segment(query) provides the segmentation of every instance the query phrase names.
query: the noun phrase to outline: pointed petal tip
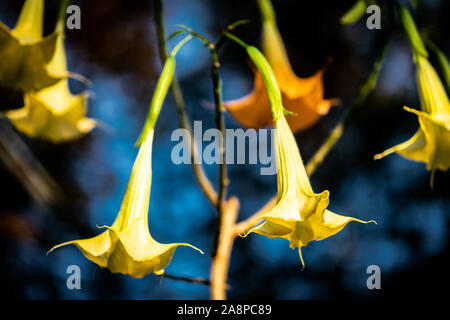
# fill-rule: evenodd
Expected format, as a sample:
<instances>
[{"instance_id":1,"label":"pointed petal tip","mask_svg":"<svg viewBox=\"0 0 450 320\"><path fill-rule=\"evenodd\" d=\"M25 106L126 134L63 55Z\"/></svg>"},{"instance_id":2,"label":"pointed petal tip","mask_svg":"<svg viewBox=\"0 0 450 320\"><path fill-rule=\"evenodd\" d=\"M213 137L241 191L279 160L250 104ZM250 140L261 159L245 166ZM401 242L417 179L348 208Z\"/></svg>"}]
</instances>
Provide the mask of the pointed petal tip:
<instances>
[{"instance_id":1,"label":"pointed petal tip","mask_svg":"<svg viewBox=\"0 0 450 320\"><path fill-rule=\"evenodd\" d=\"M84 76L76 73L70 72L68 71L66 76L70 78L78 81L82 83L89 88L91 88L93 87L93 83L91 80Z\"/></svg>"},{"instance_id":2,"label":"pointed petal tip","mask_svg":"<svg viewBox=\"0 0 450 320\"><path fill-rule=\"evenodd\" d=\"M330 106L334 107L333 106L337 107L338 106L342 106L343 104L342 100L339 98L331 98L326 100L330 103Z\"/></svg>"},{"instance_id":3,"label":"pointed petal tip","mask_svg":"<svg viewBox=\"0 0 450 320\"><path fill-rule=\"evenodd\" d=\"M246 230L242 233L239 233L239 236L242 238L246 238L249 234L250 232L251 234L251 230Z\"/></svg>"},{"instance_id":4,"label":"pointed petal tip","mask_svg":"<svg viewBox=\"0 0 450 320\"><path fill-rule=\"evenodd\" d=\"M61 248L59 247L65 246L71 244L75 244L75 240L71 241L70 241L59 244L54 246L49 250L46 252L46 256L47 256L56 249Z\"/></svg>"},{"instance_id":5,"label":"pointed petal tip","mask_svg":"<svg viewBox=\"0 0 450 320\"><path fill-rule=\"evenodd\" d=\"M97 119L94 119L88 118L95 122L95 127L101 130L107 134L112 135L113 135L117 134L117 130L111 126L107 123Z\"/></svg>"},{"instance_id":6,"label":"pointed petal tip","mask_svg":"<svg viewBox=\"0 0 450 320\"><path fill-rule=\"evenodd\" d=\"M180 243L178 244L174 244L177 246L186 246L191 248L199 252L203 255L204 253L202 250L190 244L186 243Z\"/></svg>"},{"instance_id":7,"label":"pointed petal tip","mask_svg":"<svg viewBox=\"0 0 450 320\"><path fill-rule=\"evenodd\" d=\"M430 187L433 192L434 190L434 186L435 176L436 168L433 168L431 173L430 180Z\"/></svg>"},{"instance_id":8,"label":"pointed petal tip","mask_svg":"<svg viewBox=\"0 0 450 320\"><path fill-rule=\"evenodd\" d=\"M383 158L384 157L383 154L376 154L373 156L373 160L379 160Z\"/></svg>"},{"instance_id":9,"label":"pointed petal tip","mask_svg":"<svg viewBox=\"0 0 450 320\"><path fill-rule=\"evenodd\" d=\"M156 275L162 276L163 274L164 276L164 271L165 273L164 269L160 269L162 270L156 270L152 272Z\"/></svg>"},{"instance_id":10,"label":"pointed petal tip","mask_svg":"<svg viewBox=\"0 0 450 320\"><path fill-rule=\"evenodd\" d=\"M298 250L300 259L302 264L301 272L302 270L303 272L305 268L305 264L302 256L301 250L301 247L299 246Z\"/></svg>"},{"instance_id":11,"label":"pointed petal tip","mask_svg":"<svg viewBox=\"0 0 450 320\"><path fill-rule=\"evenodd\" d=\"M395 147L391 148L390 148L381 153L374 155L373 158L375 160L379 160L391 154L392 153L396 152L396 151Z\"/></svg>"}]
</instances>

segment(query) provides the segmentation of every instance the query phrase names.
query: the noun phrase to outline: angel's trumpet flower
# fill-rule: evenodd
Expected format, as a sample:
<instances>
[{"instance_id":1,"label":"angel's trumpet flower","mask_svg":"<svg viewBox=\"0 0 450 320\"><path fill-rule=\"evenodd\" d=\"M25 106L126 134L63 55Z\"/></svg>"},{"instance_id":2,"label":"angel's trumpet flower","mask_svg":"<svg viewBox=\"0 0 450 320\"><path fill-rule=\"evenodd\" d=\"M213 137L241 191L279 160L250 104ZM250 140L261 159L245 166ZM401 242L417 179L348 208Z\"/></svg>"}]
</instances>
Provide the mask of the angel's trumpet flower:
<instances>
[{"instance_id":1,"label":"angel's trumpet flower","mask_svg":"<svg viewBox=\"0 0 450 320\"><path fill-rule=\"evenodd\" d=\"M64 46L65 6L61 6L63 10L58 21L56 29L57 37L57 44L55 53L47 68L53 74L60 75L63 79L51 86L36 92L29 92L25 94L24 101L24 107L6 112L6 115L15 127L19 131L31 137L44 139L56 143L64 142L76 139L91 131L96 126L96 122L92 119L86 117L88 95L86 92L76 95L72 95L69 89L67 77L68 73L66 63L66 55Z\"/></svg>"},{"instance_id":2,"label":"angel's trumpet flower","mask_svg":"<svg viewBox=\"0 0 450 320\"><path fill-rule=\"evenodd\" d=\"M285 111L275 77L266 59L255 47L249 46L233 36L226 34L231 38L245 47L250 57L260 72L267 88L276 131L275 136L275 143L277 170L278 196L276 205L268 212L254 220L250 225L244 236L252 232L272 238L281 238L289 240L291 248L298 247L301 261L304 266L300 248L306 246L313 240L322 240L336 234L352 221L369 223L358 219L338 215L326 209L329 203L329 191L324 191L318 194L314 193L301 158L300 153L293 134L284 115ZM255 226L256 223L263 220L262 224Z\"/></svg>"},{"instance_id":3,"label":"angel's trumpet flower","mask_svg":"<svg viewBox=\"0 0 450 320\"><path fill-rule=\"evenodd\" d=\"M87 258L102 267L108 268L111 272L126 274L138 279L150 273L162 274L173 256L175 249L179 246L188 246L201 252L200 250L188 244L183 243L165 244L158 243L150 234L148 224L148 213L151 185L151 166L152 146L155 123L165 96L172 79L174 68L174 56L179 46L168 57L161 75L153 98L145 128L138 142L140 148L137 156L118 216L112 226L107 228L105 232L93 238L81 240L70 241L53 247L50 251L62 246L70 244L76 245Z\"/></svg>"},{"instance_id":4,"label":"angel's trumpet flower","mask_svg":"<svg viewBox=\"0 0 450 320\"><path fill-rule=\"evenodd\" d=\"M295 132L309 128L319 120L322 116L327 114L331 106L339 104L339 99L324 99L323 76L326 65L309 78L298 78L292 69L283 41L277 27L273 9L269 0L258 0L263 15L262 34L262 50L272 68L280 88L284 106L294 115L287 119L291 129ZM262 128L273 124L268 97L263 81L259 72L254 69L254 88L252 92L242 98L225 102L224 105L233 117L243 126L253 128Z\"/></svg>"},{"instance_id":5,"label":"angel's trumpet flower","mask_svg":"<svg viewBox=\"0 0 450 320\"><path fill-rule=\"evenodd\" d=\"M414 134L412 138L375 156L376 160L395 152L413 161L425 162L427 166L427 170L432 171L431 180L432 186L435 169L446 171L450 166L450 106L449 99L446 93L443 85L437 73L427 58L427 53L424 46L407 9L402 7L401 12L403 21L414 52L414 58L417 68L417 79L422 111L405 107L403 108L407 111L417 115L420 126L419 130Z\"/></svg>"},{"instance_id":6,"label":"angel's trumpet flower","mask_svg":"<svg viewBox=\"0 0 450 320\"><path fill-rule=\"evenodd\" d=\"M61 78L47 70L47 66L54 54L58 34L54 33L42 39L42 32L44 0L26 0L24 4L18 21L15 28L11 30L0 21L0 87L10 88L26 92L32 89L37 90L53 85Z\"/></svg>"}]
</instances>

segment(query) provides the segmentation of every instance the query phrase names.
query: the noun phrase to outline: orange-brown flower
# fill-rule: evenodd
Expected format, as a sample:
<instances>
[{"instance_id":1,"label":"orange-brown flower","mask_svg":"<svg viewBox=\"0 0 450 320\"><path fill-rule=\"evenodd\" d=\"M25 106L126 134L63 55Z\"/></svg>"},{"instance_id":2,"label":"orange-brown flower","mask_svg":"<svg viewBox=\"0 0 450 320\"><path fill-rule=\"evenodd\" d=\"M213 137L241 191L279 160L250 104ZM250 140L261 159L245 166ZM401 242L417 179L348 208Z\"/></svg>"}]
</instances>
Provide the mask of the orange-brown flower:
<instances>
[{"instance_id":1,"label":"orange-brown flower","mask_svg":"<svg viewBox=\"0 0 450 320\"><path fill-rule=\"evenodd\" d=\"M272 11L272 15L264 16L262 35L262 50L273 70L281 91L284 107L294 114L286 119L294 133L308 128L315 124L324 115L326 115L331 107L339 104L339 99L324 99L323 75L327 67L328 63L309 78L303 78L297 77L292 68L281 36L277 28L274 16ZM264 84L258 71L254 68L254 88L252 92L241 98L234 100L225 102L224 105L234 118L243 126L257 129L268 126L273 125L269 102ZM260 1L267 5L269 1Z\"/></svg>"}]
</instances>

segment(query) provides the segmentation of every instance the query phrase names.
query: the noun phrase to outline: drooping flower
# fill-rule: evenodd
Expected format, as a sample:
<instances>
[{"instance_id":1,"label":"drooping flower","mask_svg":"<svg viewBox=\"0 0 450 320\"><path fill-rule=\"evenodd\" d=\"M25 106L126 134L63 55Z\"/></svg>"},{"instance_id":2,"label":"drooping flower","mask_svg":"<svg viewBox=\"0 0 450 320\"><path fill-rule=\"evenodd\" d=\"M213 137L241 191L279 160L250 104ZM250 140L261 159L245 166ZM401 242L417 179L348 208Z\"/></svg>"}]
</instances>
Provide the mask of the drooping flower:
<instances>
[{"instance_id":1,"label":"drooping flower","mask_svg":"<svg viewBox=\"0 0 450 320\"><path fill-rule=\"evenodd\" d=\"M309 78L303 78L297 77L292 69L283 41L277 27L273 10L268 0L258 0L263 14L262 37L262 50L272 68L280 88L284 107L294 114L287 119L291 129L295 132L309 128L323 116L327 114L331 106L339 104L339 99L324 99L323 76L326 65ZM233 117L243 126L253 128L262 128L273 124L269 102L263 81L259 72L255 68L254 73L254 88L252 92L242 98L225 102L224 105Z\"/></svg>"},{"instance_id":2,"label":"drooping flower","mask_svg":"<svg viewBox=\"0 0 450 320\"><path fill-rule=\"evenodd\" d=\"M329 191L326 190L318 194L314 193L305 169L294 137L285 118L282 114L279 119L275 120L275 145L277 164L278 194L277 203L275 207L252 223L252 227L247 231L245 235L253 232L271 238L282 238L288 240L292 249L298 247L301 261L304 267L301 251L301 247L305 247L312 241L318 241L329 237L341 231L350 221L369 223L364 221L350 217L339 215L327 210L329 202ZM257 222L264 220L262 224L254 226Z\"/></svg>"},{"instance_id":3,"label":"drooping flower","mask_svg":"<svg viewBox=\"0 0 450 320\"><path fill-rule=\"evenodd\" d=\"M88 95L86 92L76 95L72 95L69 90L68 81L66 77L68 73L66 63L66 55L64 45L64 15L59 18L56 30L57 35L57 43L54 55L47 68L53 74L57 74L64 78L55 84L45 88L36 92L31 91L26 93L24 97L24 107L6 112L6 115L17 130L33 138L41 138L56 143L64 142L76 139L90 132L96 125L95 120L86 117Z\"/></svg>"},{"instance_id":4,"label":"drooping flower","mask_svg":"<svg viewBox=\"0 0 450 320\"><path fill-rule=\"evenodd\" d=\"M56 32L44 38L42 38L42 31L44 0L26 0L24 4L18 21L15 28L11 30L0 21L0 61L2 61L0 68L0 87L9 88L26 92L33 89L38 90L53 85L62 78L60 75L54 75L47 69L47 65L54 55L57 38Z\"/></svg>"},{"instance_id":5,"label":"drooping flower","mask_svg":"<svg viewBox=\"0 0 450 320\"><path fill-rule=\"evenodd\" d=\"M420 99L422 107L422 111L405 107L403 108L407 111L417 115L420 127L413 137L406 141L387 150L382 153L375 156L375 159L380 159L392 153L396 152L404 157L414 161L423 162L427 164L427 170L432 171L431 182L432 186L435 169L446 171L450 166L450 102L443 85L437 73L428 60L426 51L417 32L415 32L415 26L411 27L412 18L408 18L409 14L406 8L402 8L402 18L409 22L407 31L414 53L414 58L417 68L417 81Z\"/></svg>"},{"instance_id":6,"label":"drooping flower","mask_svg":"<svg viewBox=\"0 0 450 320\"><path fill-rule=\"evenodd\" d=\"M276 205L265 214L256 218L249 226L244 236L252 232L272 238L282 238L288 240L292 248L298 247L301 261L304 267L303 259L301 253L301 247L307 246L311 241L318 241L329 237L341 231L349 222L354 221L364 223L375 222L371 221L366 222L355 218L339 215L327 210L329 202L329 191L324 191L318 194L314 193L309 180L294 136L284 115L286 111L283 106L280 92L274 75L266 59L256 48L248 45L231 35L226 34L231 38L246 48L248 54L260 72L268 92L275 129L275 146L277 170L277 177L278 195ZM255 225L262 220L261 224Z\"/></svg>"},{"instance_id":7,"label":"drooping flower","mask_svg":"<svg viewBox=\"0 0 450 320\"><path fill-rule=\"evenodd\" d=\"M198 251L203 252L192 245L184 243L162 244L156 241L150 234L148 223L148 214L151 186L151 168L152 146L154 131L154 126L169 85L172 80L174 65L174 57L177 47L171 54L166 62L153 97L145 128L138 142L139 150L129 181L118 216L112 226L101 234L93 238L71 241L53 247L49 252L57 248L70 244L76 245L87 258L102 267L108 268L113 273L127 274L135 278L139 278L151 273L161 275L173 256L175 249L179 246L188 246Z\"/></svg>"},{"instance_id":8,"label":"drooping flower","mask_svg":"<svg viewBox=\"0 0 450 320\"><path fill-rule=\"evenodd\" d=\"M84 256L101 267L107 268L114 273L127 274L135 278L139 278L151 273L162 274L173 256L175 249L179 246L188 246L201 251L193 246L184 243L162 244L153 239L149 231L148 222L148 213L151 184L151 163L153 132L150 131L140 147L119 213L113 225L101 234L93 238L71 241L53 247L50 252L57 248L70 244L74 244L80 249Z\"/></svg>"}]
</instances>

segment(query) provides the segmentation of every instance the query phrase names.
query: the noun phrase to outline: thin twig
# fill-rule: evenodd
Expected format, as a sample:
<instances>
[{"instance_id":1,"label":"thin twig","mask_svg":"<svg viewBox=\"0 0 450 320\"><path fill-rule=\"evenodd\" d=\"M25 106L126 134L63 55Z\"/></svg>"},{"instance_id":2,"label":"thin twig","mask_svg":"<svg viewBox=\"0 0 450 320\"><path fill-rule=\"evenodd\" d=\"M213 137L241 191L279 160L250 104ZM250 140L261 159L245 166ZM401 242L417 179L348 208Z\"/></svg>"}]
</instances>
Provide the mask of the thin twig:
<instances>
[{"instance_id":1,"label":"thin twig","mask_svg":"<svg viewBox=\"0 0 450 320\"><path fill-rule=\"evenodd\" d=\"M208 279L198 277L194 278L187 277L183 276L178 276L166 273L165 273L161 276L162 280L164 278L172 279L173 280L182 281L190 283L201 284L206 286L210 286L211 284L210 280Z\"/></svg>"},{"instance_id":2,"label":"thin twig","mask_svg":"<svg viewBox=\"0 0 450 320\"><path fill-rule=\"evenodd\" d=\"M209 201L214 206L216 206L218 197L217 193L204 171L203 167L198 160L198 149L197 144L192 133L192 129L190 124L190 120L186 112L185 104L182 92L176 77L174 77L171 87L171 89L175 102L180 120L181 127L189 132L191 138L190 142L191 156L191 160L193 171L199 186ZM155 12L155 17L157 32L159 55L163 64L166 59L167 55L165 40L165 34L163 16L163 9L162 0L154 0Z\"/></svg>"},{"instance_id":3,"label":"thin twig","mask_svg":"<svg viewBox=\"0 0 450 320\"><path fill-rule=\"evenodd\" d=\"M211 44L209 46L212 58L212 70L211 74L213 85L214 100L216 108L216 126L221 134L221 138L219 142L219 156L221 160L219 164L219 195L217 201L216 208L219 216L215 235L212 256L214 257L216 253L216 249L218 245L218 240L221 227L222 215L224 214L224 210L223 206L226 199L226 190L228 184L225 149L225 133L224 108L221 95L221 80L219 74L219 69L220 65L217 51L215 45Z\"/></svg>"}]
</instances>

